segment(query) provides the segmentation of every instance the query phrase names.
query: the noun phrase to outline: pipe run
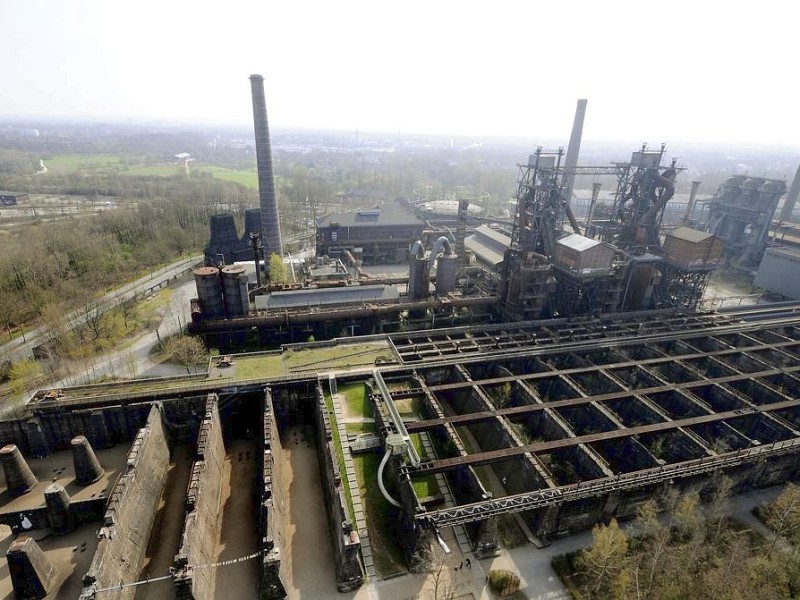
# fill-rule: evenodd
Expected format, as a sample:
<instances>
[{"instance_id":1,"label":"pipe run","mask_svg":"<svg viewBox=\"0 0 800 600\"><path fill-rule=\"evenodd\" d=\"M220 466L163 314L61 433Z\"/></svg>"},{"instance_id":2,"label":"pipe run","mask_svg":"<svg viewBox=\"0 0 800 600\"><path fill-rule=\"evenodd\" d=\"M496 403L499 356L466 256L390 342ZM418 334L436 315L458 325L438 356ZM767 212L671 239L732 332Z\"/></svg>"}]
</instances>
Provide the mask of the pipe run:
<instances>
[{"instance_id":1,"label":"pipe run","mask_svg":"<svg viewBox=\"0 0 800 600\"><path fill-rule=\"evenodd\" d=\"M385 453L380 463L377 475L378 486L383 496L389 503L398 508L402 508L402 505L391 496L386 489L383 482L383 473L385 466L392 451L390 447L387 446Z\"/></svg>"}]
</instances>

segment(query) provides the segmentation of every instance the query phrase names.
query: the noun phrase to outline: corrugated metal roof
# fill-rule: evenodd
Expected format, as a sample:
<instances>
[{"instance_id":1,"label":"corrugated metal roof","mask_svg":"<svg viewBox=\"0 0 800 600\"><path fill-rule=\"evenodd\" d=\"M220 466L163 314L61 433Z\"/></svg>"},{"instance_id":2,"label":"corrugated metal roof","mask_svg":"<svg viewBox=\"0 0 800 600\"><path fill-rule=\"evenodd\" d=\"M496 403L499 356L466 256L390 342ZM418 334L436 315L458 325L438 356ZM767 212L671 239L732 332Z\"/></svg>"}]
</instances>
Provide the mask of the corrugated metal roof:
<instances>
[{"instance_id":1,"label":"corrugated metal roof","mask_svg":"<svg viewBox=\"0 0 800 600\"><path fill-rule=\"evenodd\" d=\"M474 253L479 260L485 264L495 267L502 263L504 256L506 250L510 247L511 241L510 237L485 225L481 225L475 229L474 234L465 238L465 247Z\"/></svg>"},{"instance_id":2,"label":"corrugated metal roof","mask_svg":"<svg viewBox=\"0 0 800 600\"><path fill-rule=\"evenodd\" d=\"M281 292L275 292L267 296L256 296L256 309L261 310L275 310L291 308L308 307L365 302L385 302L399 300L399 291L396 286L386 285L369 285L367 286L350 286L331 288L306 289Z\"/></svg>"},{"instance_id":3,"label":"corrugated metal roof","mask_svg":"<svg viewBox=\"0 0 800 600\"><path fill-rule=\"evenodd\" d=\"M679 227L666 233L667 235L690 242L696 243L704 241L712 237L712 234L687 227Z\"/></svg>"},{"instance_id":4,"label":"corrugated metal roof","mask_svg":"<svg viewBox=\"0 0 800 600\"><path fill-rule=\"evenodd\" d=\"M475 234L481 235L489 238L506 247L510 247L511 243L511 238L501 232L486 225L480 225L475 230Z\"/></svg>"},{"instance_id":5,"label":"corrugated metal roof","mask_svg":"<svg viewBox=\"0 0 800 600\"><path fill-rule=\"evenodd\" d=\"M480 261L488 265L495 267L502 263L504 257L504 253L499 252L495 249L479 239L475 239L475 236L471 236L465 239L465 247L469 250L473 252Z\"/></svg>"},{"instance_id":6,"label":"corrugated metal roof","mask_svg":"<svg viewBox=\"0 0 800 600\"><path fill-rule=\"evenodd\" d=\"M556 243L562 245L580 252L587 250L600 244L602 242L574 233L560 239Z\"/></svg>"}]
</instances>

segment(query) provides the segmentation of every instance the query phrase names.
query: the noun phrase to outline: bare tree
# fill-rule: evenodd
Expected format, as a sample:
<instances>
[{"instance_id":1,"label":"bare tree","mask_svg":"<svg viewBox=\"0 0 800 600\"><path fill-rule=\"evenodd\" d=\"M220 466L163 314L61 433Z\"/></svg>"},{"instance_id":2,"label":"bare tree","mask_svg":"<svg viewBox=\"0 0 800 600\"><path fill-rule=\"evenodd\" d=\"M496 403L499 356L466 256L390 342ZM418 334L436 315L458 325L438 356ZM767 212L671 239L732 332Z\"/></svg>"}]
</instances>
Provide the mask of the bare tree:
<instances>
[{"instance_id":1,"label":"bare tree","mask_svg":"<svg viewBox=\"0 0 800 600\"><path fill-rule=\"evenodd\" d=\"M777 499L763 509L762 513L765 523L776 533L766 555L770 556L780 536L796 544L800 539L800 488L788 482L785 489Z\"/></svg>"},{"instance_id":2,"label":"bare tree","mask_svg":"<svg viewBox=\"0 0 800 600\"><path fill-rule=\"evenodd\" d=\"M186 335L180 335L170 340L167 346L167 352L171 359L186 367L187 374L191 374L190 366L194 366L196 371L196 366L203 363L207 360L208 354L207 350L202 341L197 337Z\"/></svg>"}]
</instances>

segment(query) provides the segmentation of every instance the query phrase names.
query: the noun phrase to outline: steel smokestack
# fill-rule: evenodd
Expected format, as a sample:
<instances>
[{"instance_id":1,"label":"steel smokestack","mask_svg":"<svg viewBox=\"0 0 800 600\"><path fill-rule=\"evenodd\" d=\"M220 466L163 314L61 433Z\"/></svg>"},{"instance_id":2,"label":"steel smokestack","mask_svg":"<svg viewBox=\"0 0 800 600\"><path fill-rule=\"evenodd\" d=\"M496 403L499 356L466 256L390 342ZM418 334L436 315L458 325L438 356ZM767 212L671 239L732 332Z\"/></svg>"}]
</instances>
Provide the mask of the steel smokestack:
<instances>
[{"instance_id":1,"label":"steel smokestack","mask_svg":"<svg viewBox=\"0 0 800 600\"><path fill-rule=\"evenodd\" d=\"M253 74L250 78L254 121L261 216L262 237L265 265L268 265L269 257L274 253L282 257L282 242L271 155L271 148L264 90L263 75Z\"/></svg>"},{"instance_id":2,"label":"steel smokestack","mask_svg":"<svg viewBox=\"0 0 800 600\"><path fill-rule=\"evenodd\" d=\"M564 165L567 169L565 191L565 197L568 203L570 203L574 184L574 173L568 170L577 166L580 148L587 103L587 99L579 99L577 103L573 125Z\"/></svg>"},{"instance_id":3,"label":"steel smokestack","mask_svg":"<svg viewBox=\"0 0 800 600\"><path fill-rule=\"evenodd\" d=\"M800 165L798 168L786 197L785 197L783 205L779 218L782 221L790 220L799 196L800 196Z\"/></svg>"}]
</instances>

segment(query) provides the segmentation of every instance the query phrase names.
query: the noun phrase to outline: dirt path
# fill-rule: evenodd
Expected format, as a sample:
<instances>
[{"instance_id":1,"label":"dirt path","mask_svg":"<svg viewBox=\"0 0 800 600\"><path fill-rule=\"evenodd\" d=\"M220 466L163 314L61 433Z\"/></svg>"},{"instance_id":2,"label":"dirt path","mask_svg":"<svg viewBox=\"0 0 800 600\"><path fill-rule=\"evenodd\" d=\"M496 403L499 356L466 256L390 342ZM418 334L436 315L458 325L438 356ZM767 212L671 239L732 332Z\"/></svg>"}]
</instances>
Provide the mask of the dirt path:
<instances>
[{"instance_id":1,"label":"dirt path","mask_svg":"<svg viewBox=\"0 0 800 600\"><path fill-rule=\"evenodd\" d=\"M254 441L234 440L230 445L225 461L225 469L221 496L222 516L220 535L216 548L215 562L237 558L248 555L258 550L257 516L257 508L255 500L258 446ZM219 567L217 571L214 597L220 600L257 600L258 596L260 576L260 561L255 559L240 563Z\"/></svg>"},{"instance_id":2,"label":"dirt path","mask_svg":"<svg viewBox=\"0 0 800 600\"><path fill-rule=\"evenodd\" d=\"M157 577L167 574L179 549L185 514L185 497L192 466L192 454L188 445L180 445L175 448L162 495L159 504L140 579L144 579L146 576ZM135 600L158 600L171 597L173 584L171 579L141 586L136 590Z\"/></svg>"},{"instance_id":3,"label":"dirt path","mask_svg":"<svg viewBox=\"0 0 800 600\"><path fill-rule=\"evenodd\" d=\"M287 548L285 552L283 570L288 600L317 600L337 596L333 557L322 490L320 484L320 475L317 456L317 449L312 439L303 438L302 428L296 427L283 432L281 436L285 459L283 484L288 491L284 496L286 500L285 512L289 517L286 529Z\"/></svg>"}]
</instances>

